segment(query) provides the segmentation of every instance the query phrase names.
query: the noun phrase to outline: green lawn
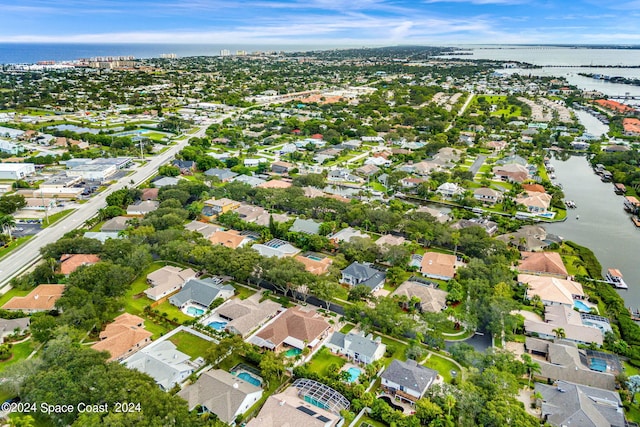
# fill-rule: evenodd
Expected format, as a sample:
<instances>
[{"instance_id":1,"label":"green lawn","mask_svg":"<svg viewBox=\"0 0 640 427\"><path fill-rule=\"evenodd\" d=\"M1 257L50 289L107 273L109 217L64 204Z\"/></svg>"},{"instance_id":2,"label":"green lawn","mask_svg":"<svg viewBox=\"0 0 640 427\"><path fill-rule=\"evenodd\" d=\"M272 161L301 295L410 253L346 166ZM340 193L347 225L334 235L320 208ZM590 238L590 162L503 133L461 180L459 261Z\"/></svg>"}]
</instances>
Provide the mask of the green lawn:
<instances>
[{"instance_id":1,"label":"green lawn","mask_svg":"<svg viewBox=\"0 0 640 427\"><path fill-rule=\"evenodd\" d=\"M166 334L171 331L175 327L162 324L157 323L152 319L143 314L141 315L145 320L144 325L145 329L152 333L152 340L155 340Z\"/></svg>"},{"instance_id":2,"label":"green lawn","mask_svg":"<svg viewBox=\"0 0 640 427\"><path fill-rule=\"evenodd\" d=\"M169 341L176 345L178 351L180 351L188 355L193 359L200 357L204 357L206 351L214 344L208 341L190 333L183 331L181 331L170 337Z\"/></svg>"},{"instance_id":3,"label":"green lawn","mask_svg":"<svg viewBox=\"0 0 640 427\"><path fill-rule=\"evenodd\" d=\"M0 306L4 305L7 302L12 298L16 296L24 296L28 294L32 290L22 290L14 288L13 288L4 294L5 295L0 296Z\"/></svg>"},{"instance_id":4,"label":"green lawn","mask_svg":"<svg viewBox=\"0 0 640 427\"><path fill-rule=\"evenodd\" d=\"M406 361L406 357L405 353L408 345L389 338L385 336L381 336L377 334L374 334L374 338L380 336L382 341L387 347L387 349L392 348L394 349L393 354L388 358L385 357L384 362L385 366L389 365L393 359L397 359L402 361Z\"/></svg>"},{"instance_id":5,"label":"green lawn","mask_svg":"<svg viewBox=\"0 0 640 427\"><path fill-rule=\"evenodd\" d=\"M0 247L0 259L2 258L21 245L25 243L33 237L32 235L30 236L25 236L18 238L9 244L5 247Z\"/></svg>"},{"instance_id":6,"label":"green lawn","mask_svg":"<svg viewBox=\"0 0 640 427\"><path fill-rule=\"evenodd\" d=\"M42 228L44 229L54 224L71 213L75 211L75 209L69 209L53 214L54 215L49 215L49 220L47 224L46 220L43 220Z\"/></svg>"},{"instance_id":7,"label":"green lawn","mask_svg":"<svg viewBox=\"0 0 640 427\"><path fill-rule=\"evenodd\" d=\"M0 362L0 372L5 370L9 366L19 361L27 358L31 354L34 349L34 344L32 340L27 340L27 341L14 345L12 349L13 354L12 358L6 361Z\"/></svg>"},{"instance_id":8,"label":"green lawn","mask_svg":"<svg viewBox=\"0 0 640 427\"><path fill-rule=\"evenodd\" d=\"M167 318L172 320L176 318L178 319L178 322L182 323L188 320L192 320L194 318L185 314L177 307L171 304L170 304L168 300L159 305L154 308L154 310L158 310L162 313L167 313Z\"/></svg>"},{"instance_id":9,"label":"green lawn","mask_svg":"<svg viewBox=\"0 0 640 427\"><path fill-rule=\"evenodd\" d=\"M236 291L236 295L239 299L243 300L248 298L253 295L258 291L241 285L235 284L233 285Z\"/></svg>"},{"instance_id":10,"label":"green lawn","mask_svg":"<svg viewBox=\"0 0 640 427\"><path fill-rule=\"evenodd\" d=\"M357 427L387 427L387 425L381 422L375 420L365 415L358 421Z\"/></svg>"},{"instance_id":11,"label":"green lawn","mask_svg":"<svg viewBox=\"0 0 640 427\"><path fill-rule=\"evenodd\" d=\"M344 334L345 334L351 331L355 326L354 324L348 323L340 329L340 332Z\"/></svg>"},{"instance_id":12,"label":"green lawn","mask_svg":"<svg viewBox=\"0 0 640 427\"><path fill-rule=\"evenodd\" d=\"M445 382L450 383L452 379L450 370L459 371L459 369L456 365L449 361L435 354L432 354L423 365L424 366L436 370L443 378Z\"/></svg>"},{"instance_id":13,"label":"green lawn","mask_svg":"<svg viewBox=\"0 0 640 427\"><path fill-rule=\"evenodd\" d=\"M140 315L143 311L145 306L150 305L153 301L147 298L142 292L149 286L146 280L148 274L163 267L163 264L159 263L153 263L140 274L132 284L130 288L125 295L125 309L129 314Z\"/></svg>"},{"instance_id":14,"label":"green lawn","mask_svg":"<svg viewBox=\"0 0 640 427\"><path fill-rule=\"evenodd\" d=\"M327 349L323 348L315 354L308 364L310 370L316 373L321 376L327 376L329 372L328 369L330 365L336 364L341 368L346 362L346 360L334 355Z\"/></svg>"}]
</instances>

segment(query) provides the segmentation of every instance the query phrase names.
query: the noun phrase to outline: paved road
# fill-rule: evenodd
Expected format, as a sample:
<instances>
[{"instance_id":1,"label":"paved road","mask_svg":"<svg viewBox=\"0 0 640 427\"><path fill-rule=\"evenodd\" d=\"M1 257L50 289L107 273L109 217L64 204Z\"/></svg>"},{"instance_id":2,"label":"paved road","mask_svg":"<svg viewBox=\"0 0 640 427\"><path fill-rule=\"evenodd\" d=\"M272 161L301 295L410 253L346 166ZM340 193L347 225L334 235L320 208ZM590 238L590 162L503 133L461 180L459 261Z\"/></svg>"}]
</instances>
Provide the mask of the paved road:
<instances>
[{"instance_id":1,"label":"paved road","mask_svg":"<svg viewBox=\"0 0 640 427\"><path fill-rule=\"evenodd\" d=\"M472 165L469 169L469 171L473 174L474 178L475 176L484 163L487 157L487 155L478 155L478 156Z\"/></svg>"},{"instance_id":2,"label":"paved road","mask_svg":"<svg viewBox=\"0 0 640 427\"><path fill-rule=\"evenodd\" d=\"M467 99L457 114L458 117L462 116L466 110L473 98L475 94L474 92L471 92L468 97ZM454 126L455 122L455 118L448 126L445 130L446 133L448 131Z\"/></svg>"},{"instance_id":3,"label":"paved road","mask_svg":"<svg viewBox=\"0 0 640 427\"><path fill-rule=\"evenodd\" d=\"M89 219L96 215L97 211L104 206L106 197L113 192L128 186L136 187L151 177L157 171L158 167L172 159L187 143L190 138L204 136L206 130L212 123L220 122L234 113L230 112L214 120L209 121L202 125L196 133L186 135L180 139L176 140L176 145L171 146L168 150L150 159L146 164L138 168L134 174L122 178L106 190L97 195L81 206L74 212L56 224L48 228L11 253L0 261L0 294L6 293L10 288L8 284L10 280L38 261L40 257L39 248L58 240L67 232L81 226Z\"/></svg>"}]
</instances>

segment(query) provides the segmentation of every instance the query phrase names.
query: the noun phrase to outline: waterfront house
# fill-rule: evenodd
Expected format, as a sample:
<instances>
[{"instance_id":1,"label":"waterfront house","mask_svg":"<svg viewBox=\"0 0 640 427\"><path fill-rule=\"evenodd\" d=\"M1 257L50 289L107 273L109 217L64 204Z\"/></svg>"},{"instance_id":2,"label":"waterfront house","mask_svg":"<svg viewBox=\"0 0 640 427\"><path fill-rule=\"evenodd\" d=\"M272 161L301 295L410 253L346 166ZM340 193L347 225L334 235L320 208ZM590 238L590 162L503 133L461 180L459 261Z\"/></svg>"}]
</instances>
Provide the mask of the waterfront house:
<instances>
[{"instance_id":1,"label":"waterfront house","mask_svg":"<svg viewBox=\"0 0 640 427\"><path fill-rule=\"evenodd\" d=\"M592 369L592 364L587 355L587 351L578 349L576 344L565 340L557 340L554 342L546 341L538 338L526 337L525 344L525 350L529 353L544 357L544 359L538 358L535 359L540 367L540 372L537 376L551 380L570 381L576 383L608 390L614 390L616 384L614 372L603 372Z\"/></svg>"},{"instance_id":2,"label":"waterfront house","mask_svg":"<svg viewBox=\"0 0 640 427\"><path fill-rule=\"evenodd\" d=\"M358 285L364 285L371 289L372 293L382 288L386 279L386 272L373 268L370 264L364 263L354 262L342 271L342 276L340 282L348 285L352 287Z\"/></svg>"},{"instance_id":3,"label":"waterfront house","mask_svg":"<svg viewBox=\"0 0 640 427\"><path fill-rule=\"evenodd\" d=\"M517 268L520 273L532 274L549 276L553 276L566 279L568 275L567 270L559 253L555 252L531 252L523 251Z\"/></svg>"},{"instance_id":4,"label":"waterfront house","mask_svg":"<svg viewBox=\"0 0 640 427\"><path fill-rule=\"evenodd\" d=\"M436 193L442 196L442 198L447 200L455 198L455 197L463 195L465 190L457 184L448 182L442 184L437 188Z\"/></svg>"},{"instance_id":5,"label":"waterfront house","mask_svg":"<svg viewBox=\"0 0 640 427\"><path fill-rule=\"evenodd\" d=\"M412 404L424 396L429 387L433 384L439 374L436 371L417 364L417 362L410 359L405 362L394 359L384 372L380 376L383 390L400 400Z\"/></svg>"},{"instance_id":6,"label":"waterfront house","mask_svg":"<svg viewBox=\"0 0 640 427\"><path fill-rule=\"evenodd\" d=\"M221 369L213 369L203 373L194 384L187 386L177 394L187 401L189 410L194 410L198 405L202 412L215 414L219 420L225 423L235 425L236 418L245 412L262 397L263 389Z\"/></svg>"},{"instance_id":7,"label":"waterfront house","mask_svg":"<svg viewBox=\"0 0 640 427\"><path fill-rule=\"evenodd\" d=\"M144 329L144 320L137 316L128 313L124 313L114 319L112 323L108 324L104 330L100 334L100 341L91 346L94 350L101 351L106 351L110 353L110 357L108 361L121 360L137 351L151 342L152 333Z\"/></svg>"},{"instance_id":8,"label":"waterfront house","mask_svg":"<svg viewBox=\"0 0 640 427\"><path fill-rule=\"evenodd\" d=\"M607 318L586 313L581 313L566 305L545 306L544 321L529 319L525 319L524 326L525 334L551 340L556 338L560 329L564 331L564 340L586 345L592 344L602 345L603 341L603 337L606 332L612 332L611 326Z\"/></svg>"},{"instance_id":9,"label":"waterfront house","mask_svg":"<svg viewBox=\"0 0 640 427\"><path fill-rule=\"evenodd\" d=\"M348 359L358 363L369 364L383 357L386 349L386 345L382 343L380 336L374 339L372 334L366 335L362 332L356 332L352 331L345 334L335 331L331 336L325 345L328 349L337 354L346 356Z\"/></svg>"},{"instance_id":10,"label":"waterfront house","mask_svg":"<svg viewBox=\"0 0 640 427\"><path fill-rule=\"evenodd\" d=\"M485 204L492 205L500 202L503 198L502 192L485 187L474 190L473 197L477 200Z\"/></svg>"},{"instance_id":11,"label":"waterfront house","mask_svg":"<svg viewBox=\"0 0 640 427\"><path fill-rule=\"evenodd\" d=\"M566 305L573 308L575 299L584 299L585 295L581 283L556 277L532 275L530 274L519 274L517 278L518 282L527 286L526 292L526 296L529 300L535 295L539 296L544 305Z\"/></svg>"},{"instance_id":12,"label":"waterfront house","mask_svg":"<svg viewBox=\"0 0 640 427\"><path fill-rule=\"evenodd\" d=\"M546 193L532 192L526 192L525 195L520 196L515 200L517 204L525 206L529 212L537 214L541 214L547 212L551 204L552 196Z\"/></svg>"},{"instance_id":13,"label":"waterfront house","mask_svg":"<svg viewBox=\"0 0 640 427\"><path fill-rule=\"evenodd\" d=\"M633 214L638 214L640 211L640 202L636 197L632 196L625 196L623 201L624 209L629 212Z\"/></svg>"}]
</instances>

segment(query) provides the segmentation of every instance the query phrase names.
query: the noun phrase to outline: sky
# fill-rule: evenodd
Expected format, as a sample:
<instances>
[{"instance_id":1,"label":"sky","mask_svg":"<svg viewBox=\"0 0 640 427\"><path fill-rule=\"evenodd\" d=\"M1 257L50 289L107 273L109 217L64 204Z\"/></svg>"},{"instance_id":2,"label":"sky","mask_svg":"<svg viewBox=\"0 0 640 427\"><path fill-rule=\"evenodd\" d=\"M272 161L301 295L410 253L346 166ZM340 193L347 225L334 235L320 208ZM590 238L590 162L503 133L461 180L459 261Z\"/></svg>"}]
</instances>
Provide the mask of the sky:
<instances>
[{"instance_id":1,"label":"sky","mask_svg":"<svg viewBox=\"0 0 640 427\"><path fill-rule=\"evenodd\" d=\"M383 46L403 44L528 44L640 44L640 0L318 0L0 0L0 42L103 43L173 43L204 44L279 44L349 46Z\"/></svg>"}]
</instances>

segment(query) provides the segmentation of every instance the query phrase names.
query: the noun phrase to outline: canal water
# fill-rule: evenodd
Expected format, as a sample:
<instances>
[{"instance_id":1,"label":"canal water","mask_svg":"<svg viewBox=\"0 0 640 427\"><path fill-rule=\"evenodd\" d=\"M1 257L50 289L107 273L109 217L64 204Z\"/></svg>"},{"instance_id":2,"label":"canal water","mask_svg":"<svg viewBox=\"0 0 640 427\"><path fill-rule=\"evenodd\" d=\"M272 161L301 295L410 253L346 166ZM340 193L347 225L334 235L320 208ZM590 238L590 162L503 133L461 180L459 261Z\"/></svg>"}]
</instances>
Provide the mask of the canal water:
<instances>
[{"instance_id":1,"label":"canal water","mask_svg":"<svg viewBox=\"0 0 640 427\"><path fill-rule=\"evenodd\" d=\"M619 290L620 295L624 298L626 306L640 307L640 229L636 228L630 220L630 216L623 208L623 197L614 193L612 183L603 183L593 171L585 156L570 156L566 160L552 159L555 169L556 181L562 184L566 200L573 200L578 208L569 211L565 222L546 225L547 231L589 248L593 251L602 265L604 274L607 268L618 268L624 276L625 281L629 286L629 290Z\"/></svg>"}]
</instances>

